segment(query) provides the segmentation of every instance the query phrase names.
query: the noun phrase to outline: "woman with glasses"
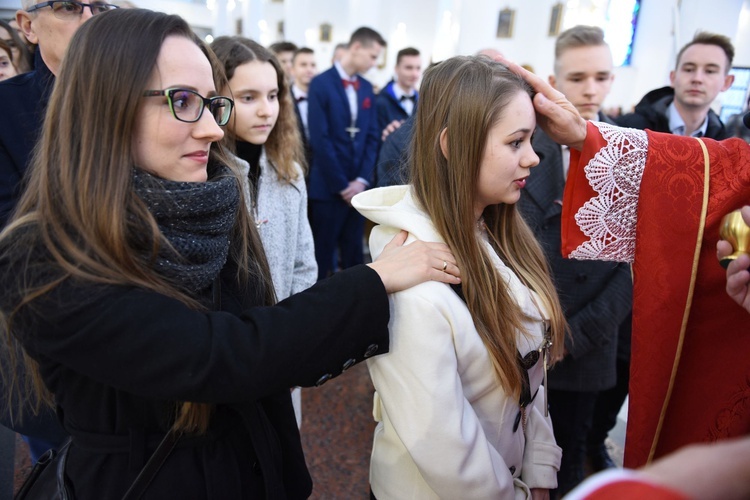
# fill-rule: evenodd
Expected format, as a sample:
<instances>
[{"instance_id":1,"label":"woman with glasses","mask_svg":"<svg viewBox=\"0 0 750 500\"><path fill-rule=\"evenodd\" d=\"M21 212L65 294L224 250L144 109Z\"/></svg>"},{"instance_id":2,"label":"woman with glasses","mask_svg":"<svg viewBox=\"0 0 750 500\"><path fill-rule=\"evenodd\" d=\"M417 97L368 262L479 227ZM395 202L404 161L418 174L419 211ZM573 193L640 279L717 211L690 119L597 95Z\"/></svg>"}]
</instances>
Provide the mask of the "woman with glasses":
<instances>
[{"instance_id":1,"label":"woman with glasses","mask_svg":"<svg viewBox=\"0 0 750 500\"><path fill-rule=\"evenodd\" d=\"M178 439L157 473L144 471L149 480L146 498L308 498L311 489L288 388L321 384L362 359L388 350L388 293L430 279L453 283L460 281L439 271L443 260L456 264L444 245L401 246L403 236L390 245L385 258L338 275L274 306L274 292L257 231L244 205L240 179L219 144L234 101L217 93L226 83L214 57L181 18L151 11L125 9L92 18L76 32L54 89L26 190L11 222L0 236L0 309L9 350L27 366L32 381L14 379L17 394L28 382L46 402L53 403L72 441L67 451L66 477L76 498L122 498L170 428Z\"/></svg>"},{"instance_id":2,"label":"woman with glasses","mask_svg":"<svg viewBox=\"0 0 750 500\"><path fill-rule=\"evenodd\" d=\"M563 348L564 317L541 249L515 207L530 171L540 161L530 143L536 123L529 85L502 65L483 57L454 57L429 68L424 74L411 144L410 185L379 188L355 196L353 206L377 224L370 238L370 252L377 257L394 234L406 229L410 240L446 243L456 257L462 276L461 288L428 283L391 295L391 352L367 362L376 391L373 414L378 423L375 429L370 474L372 493L378 499L414 498L507 499L547 498L556 484L561 452L554 439L542 383L551 358L557 359Z\"/></svg>"},{"instance_id":3,"label":"woman with glasses","mask_svg":"<svg viewBox=\"0 0 750 500\"><path fill-rule=\"evenodd\" d=\"M84 3L75 1L51 0L31 5L24 10L29 13L46 8L50 8L55 16L60 19L74 19L79 17L84 14L85 9L89 9L92 16L119 8L117 5L104 2L100 2Z\"/></svg>"},{"instance_id":4,"label":"woman with glasses","mask_svg":"<svg viewBox=\"0 0 750 500\"><path fill-rule=\"evenodd\" d=\"M210 45L225 69L228 85L220 93L233 96L235 107L227 128L230 145L240 163L247 207L258 228L268 262L277 298L280 300L310 287L317 281L317 265L314 253L314 244L307 214L307 194L302 166L305 162L303 147L289 88L283 69L275 56L268 50L252 40L241 37L219 37ZM301 390L294 389L293 398L298 423L301 423Z\"/></svg>"}]
</instances>

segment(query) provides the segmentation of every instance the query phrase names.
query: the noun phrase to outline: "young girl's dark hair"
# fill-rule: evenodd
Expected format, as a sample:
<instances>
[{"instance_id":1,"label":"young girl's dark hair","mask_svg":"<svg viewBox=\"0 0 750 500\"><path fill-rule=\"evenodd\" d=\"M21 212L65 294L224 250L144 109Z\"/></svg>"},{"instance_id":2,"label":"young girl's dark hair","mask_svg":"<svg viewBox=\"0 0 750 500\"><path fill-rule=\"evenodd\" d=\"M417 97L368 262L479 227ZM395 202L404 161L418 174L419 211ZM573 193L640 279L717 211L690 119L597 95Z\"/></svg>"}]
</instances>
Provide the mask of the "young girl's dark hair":
<instances>
[{"instance_id":1,"label":"young girl's dark hair","mask_svg":"<svg viewBox=\"0 0 750 500\"><path fill-rule=\"evenodd\" d=\"M295 162L305 171L306 167L302 140L291 96L291 92L282 67L273 53L253 40L237 36L230 37L225 36L216 38L210 46L223 66L228 80L232 80L236 68L241 65L252 61L267 62L273 66L277 76L279 108L279 117L264 146L265 151L268 158L274 166L280 181L291 182L297 178L298 174ZM235 114L231 120L237 119Z\"/></svg>"}]
</instances>

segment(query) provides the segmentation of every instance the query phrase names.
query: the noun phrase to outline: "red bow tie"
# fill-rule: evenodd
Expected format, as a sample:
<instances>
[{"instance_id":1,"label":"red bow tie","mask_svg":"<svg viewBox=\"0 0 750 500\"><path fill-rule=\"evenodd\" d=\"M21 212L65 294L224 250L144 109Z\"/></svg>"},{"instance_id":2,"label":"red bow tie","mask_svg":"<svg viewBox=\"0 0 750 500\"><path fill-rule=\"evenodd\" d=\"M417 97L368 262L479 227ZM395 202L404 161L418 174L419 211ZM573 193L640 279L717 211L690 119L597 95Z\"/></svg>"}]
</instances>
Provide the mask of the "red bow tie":
<instances>
[{"instance_id":1,"label":"red bow tie","mask_svg":"<svg viewBox=\"0 0 750 500\"><path fill-rule=\"evenodd\" d=\"M359 81L358 79L354 80L342 79L342 82L346 90L347 86L351 86L355 91L359 91Z\"/></svg>"}]
</instances>

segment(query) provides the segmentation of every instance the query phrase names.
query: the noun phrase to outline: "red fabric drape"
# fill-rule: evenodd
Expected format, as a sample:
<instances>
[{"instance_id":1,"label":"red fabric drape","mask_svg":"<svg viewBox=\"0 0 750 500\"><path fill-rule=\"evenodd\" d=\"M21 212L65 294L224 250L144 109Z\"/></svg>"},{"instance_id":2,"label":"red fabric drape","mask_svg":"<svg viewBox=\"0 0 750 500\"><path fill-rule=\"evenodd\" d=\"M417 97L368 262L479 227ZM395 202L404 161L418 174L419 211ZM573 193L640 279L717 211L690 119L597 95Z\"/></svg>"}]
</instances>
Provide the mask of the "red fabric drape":
<instances>
[{"instance_id":1,"label":"red fabric drape","mask_svg":"<svg viewBox=\"0 0 750 500\"><path fill-rule=\"evenodd\" d=\"M697 139L649 132L649 151L640 190L636 234L636 250L633 264L634 280L633 329L629 412L624 465L635 468L646 463L653 443L672 374L688 292L699 224L704 174L703 154ZM695 291L671 398L666 408L662 430L656 445L655 459L687 443L707 441L750 433L750 315L728 297L725 291L725 273L715 258L720 221L725 214L750 202L750 146L739 140L716 141L704 140L709 150L711 174L708 211L697 271ZM582 152L573 151L563 207L563 254L567 255L587 239L575 223L574 216L581 206L595 195L588 182L583 168L606 143L595 126L589 123L587 138Z\"/></svg>"}]
</instances>

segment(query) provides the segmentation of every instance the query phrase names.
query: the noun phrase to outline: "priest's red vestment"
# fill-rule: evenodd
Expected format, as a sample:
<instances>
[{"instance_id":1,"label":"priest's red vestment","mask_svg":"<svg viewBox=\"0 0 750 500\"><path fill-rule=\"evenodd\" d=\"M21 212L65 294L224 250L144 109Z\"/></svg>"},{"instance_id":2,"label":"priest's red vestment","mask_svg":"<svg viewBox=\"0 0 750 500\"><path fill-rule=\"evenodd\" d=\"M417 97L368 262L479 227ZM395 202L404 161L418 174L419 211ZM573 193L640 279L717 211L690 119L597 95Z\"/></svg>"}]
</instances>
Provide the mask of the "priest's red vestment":
<instances>
[{"instance_id":1,"label":"priest's red vestment","mask_svg":"<svg viewBox=\"0 0 750 500\"><path fill-rule=\"evenodd\" d=\"M565 500L632 500L636 499L659 500L688 500L689 497L680 492L658 484L644 474L626 469L611 469L594 475L588 478L565 496Z\"/></svg>"},{"instance_id":2,"label":"priest's red vestment","mask_svg":"<svg viewBox=\"0 0 750 500\"><path fill-rule=\"evenodd\" d=\"M750 146L737 138L721 142L704 139L710 174L705 176L704 150L699 139L628 129L590 122L582 152L571 150L571 162L563 203L562 254L575 258L632 262L634 279L630 397L625 452L625 467L637 467L689 443L712 441L727 437L750 434L750 315L725 294L726 276L715 255L722 216L750 202ZM706 191L705 219L701 215Z\"/></svg>"}]
</instances>

